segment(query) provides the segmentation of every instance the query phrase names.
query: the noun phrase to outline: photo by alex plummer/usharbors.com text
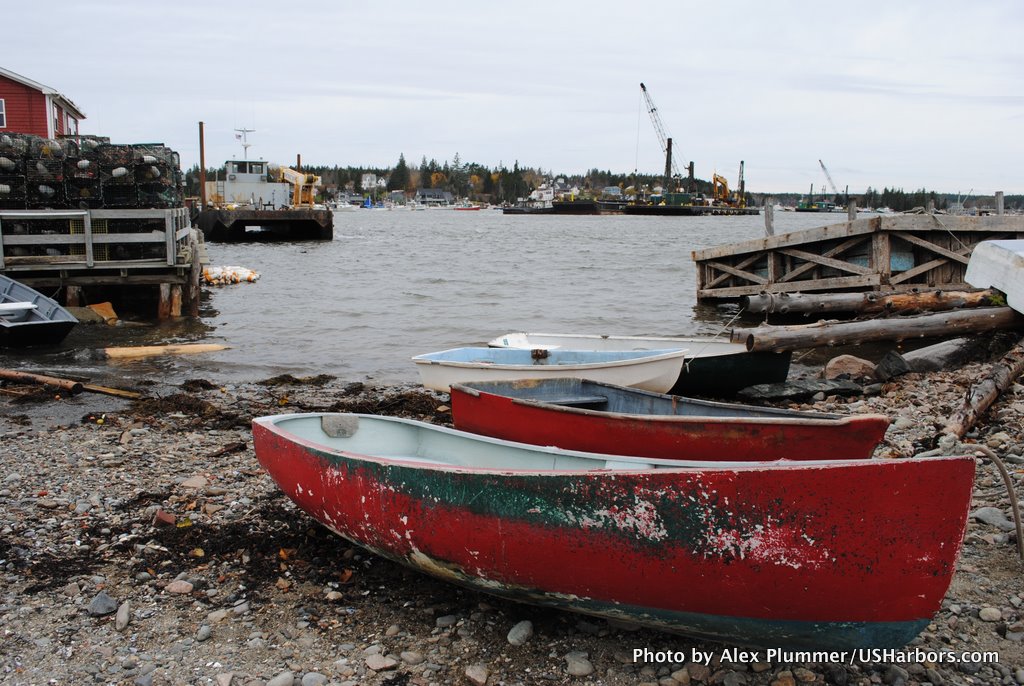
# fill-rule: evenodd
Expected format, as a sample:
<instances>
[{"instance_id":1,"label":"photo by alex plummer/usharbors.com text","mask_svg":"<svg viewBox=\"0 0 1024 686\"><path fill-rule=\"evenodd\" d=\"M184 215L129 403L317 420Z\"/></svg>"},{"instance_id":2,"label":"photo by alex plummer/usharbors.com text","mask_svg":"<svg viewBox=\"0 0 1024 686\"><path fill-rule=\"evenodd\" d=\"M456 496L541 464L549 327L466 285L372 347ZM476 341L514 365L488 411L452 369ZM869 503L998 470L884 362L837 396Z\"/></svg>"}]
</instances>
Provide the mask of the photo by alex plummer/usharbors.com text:
<instances>
[{"instance_id":1,"label":"photo by alex plummer/usharbors.com text","mask_svg":"<svg viewBox=\"0 0 1024 686\"><path fill-rule=\"evenodd\" d=\"M947 664L970 663L993 664L999 662L999 653L994 651L949 651L913 649L889 649L867 648L832 651L802 650L790 650L778 648L756 649L724 648L720 650L653 650L646 648L633 648L632 653L634 663L664 663L710 665L715 662L746 663L763 662L777 664L804 663L829 663L850 664L861 663L920 664Z\"/></svg>"}]
</instances>

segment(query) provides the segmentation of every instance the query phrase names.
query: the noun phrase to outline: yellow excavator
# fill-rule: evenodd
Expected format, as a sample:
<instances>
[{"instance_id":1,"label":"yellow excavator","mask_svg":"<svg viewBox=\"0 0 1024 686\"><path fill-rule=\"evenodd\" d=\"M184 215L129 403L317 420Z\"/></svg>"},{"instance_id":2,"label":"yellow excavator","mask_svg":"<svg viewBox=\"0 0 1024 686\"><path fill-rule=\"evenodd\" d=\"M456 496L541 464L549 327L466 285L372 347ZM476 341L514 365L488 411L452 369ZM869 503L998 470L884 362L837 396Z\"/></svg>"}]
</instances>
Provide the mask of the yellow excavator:
<instances>
[{"instance_id":1,"label":"yellow excavator","mask_svg":"<svg viewBox=\"0 0 1024 686\"><path fill-rule=\"evenodd\" d=\"M731 204L731 199L729 191L728 182L726 178L716 173L713 176L713 203L717 205Z\"/></svg>"},{"instance_id":2,"label":"yellow excavator","mask_svg":"<svg viewBox=\"0 0 1024 686\"><path fill-rule=\"evenodd\" d=\"M277 176L278 181L290 184L293 188L291 204L292 208L311 207L315 204L316 191L321 186L321 177L313 174L309 174L286 167L279 166L275 169L272 165L270 171Z\"/></svg>"},{"instance_id":3,"label":"yellow excavator","mask_svg":"<svg viewBox=\"0 0 1024 686\"><path fill-rule=\"evenodd\" d=\"M713 204L722 205L728 205L742 208L746 206L744 174L744 162L741 160L739 170L739 189L730 195L730 193L727 179L717 173L713 174Z\"/></svg>"}]
</instances>

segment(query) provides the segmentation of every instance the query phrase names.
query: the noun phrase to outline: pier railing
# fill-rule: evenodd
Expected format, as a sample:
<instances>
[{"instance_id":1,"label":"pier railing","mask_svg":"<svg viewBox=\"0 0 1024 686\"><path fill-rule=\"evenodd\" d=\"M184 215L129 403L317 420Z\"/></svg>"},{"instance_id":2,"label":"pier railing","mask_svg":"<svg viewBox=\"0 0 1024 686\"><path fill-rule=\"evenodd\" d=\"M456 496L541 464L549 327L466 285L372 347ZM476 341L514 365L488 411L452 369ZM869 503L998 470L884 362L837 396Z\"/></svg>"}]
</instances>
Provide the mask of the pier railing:
<instances>
[{"instance_id":1,"label":"pier railing","mask_svg":"<svg viewBox=\"0 0 1024 686\"><path fill-rule=\"evenodd\" d=\"M116 269L125 272L136 269L175 268L189 267L192 260L189 237L192 230L187 208L166 209L84 210L0 210L0 271L26 271L36 272Z\"/></svg>"},{"instance_id":2,"label":"pier railing","mask_svg":"<svg viewBox=\"0 0 1024 686\"><path fill-rule=\"evenodd\" d=\"M763 293L841 291L898 291L925 287L970 288L964 281L966 266L975 245L984 240L1024 238L1024 216L964 216L923 214L872 217L736 243L692 252L697 269L697 295L699 300L735 298Z\"/></svg>"}]
</instances>

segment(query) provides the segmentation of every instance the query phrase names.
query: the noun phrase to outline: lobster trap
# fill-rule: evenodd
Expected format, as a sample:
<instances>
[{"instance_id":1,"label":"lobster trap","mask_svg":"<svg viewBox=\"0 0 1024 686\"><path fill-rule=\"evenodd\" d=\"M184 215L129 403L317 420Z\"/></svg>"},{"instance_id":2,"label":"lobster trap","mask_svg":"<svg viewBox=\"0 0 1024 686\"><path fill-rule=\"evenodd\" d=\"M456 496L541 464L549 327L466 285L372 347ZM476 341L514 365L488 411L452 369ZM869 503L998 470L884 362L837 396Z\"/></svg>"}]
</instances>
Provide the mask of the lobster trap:
<instances>
[{"instance_id":1,"label":"lobster trap","mask_svg":"<svg viewBox=\"0 0 1024 686\"><path fill-rule=\"evenodd\" d=\"M0 209L26 209L26 183L24 175L0 175Z\"/></svg>"}]
</instances>

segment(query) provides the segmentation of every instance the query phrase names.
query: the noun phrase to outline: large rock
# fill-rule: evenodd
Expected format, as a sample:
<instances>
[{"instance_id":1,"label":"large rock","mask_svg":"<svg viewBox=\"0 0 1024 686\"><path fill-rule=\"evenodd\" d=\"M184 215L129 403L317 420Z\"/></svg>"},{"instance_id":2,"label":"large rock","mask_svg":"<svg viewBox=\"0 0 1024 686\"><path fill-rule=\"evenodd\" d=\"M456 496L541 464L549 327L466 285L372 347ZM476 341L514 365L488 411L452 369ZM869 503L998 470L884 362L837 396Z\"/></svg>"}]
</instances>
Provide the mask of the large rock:
<instances>
[{"instance_id":1,"label":"large rock","mask_svg":"<svg viewBox=\"0 0 1024 686\"><path fill-rule=\"evenodd\" d=\"M809 398L818 393L829 395L847 396L863 394L864 390L860 384L845 380L824 380L802 379L798 380L769 384L762 384L748 387L739 391L738 395L742 398L748 400L759 400L800 399Z\"/></svg>"},{"instance_id":2,"label":"large rock","mask_svg":"<svg viewBox=\"0 0 1024 686\"><path fill-rule=\"evenodd\" d=\"M896 377L913 371L911 367L904 357L899 353L895 351L890 351L880 360L875 369L875 377L882 381L887 381Z\"/></svg>"},{"instance_id":3,"label":"large rock","mask_svg":"<svg viewBox=\"0 0 1024 686\"><path fill-rule=\"evenodd\" d=\"M844 354L833 358L826 363L823 373L823 377L828 380L833 380L843 376L850 379L874 379L875 365L867 360L851 355Z\"/></svg>"}]
</instances>

